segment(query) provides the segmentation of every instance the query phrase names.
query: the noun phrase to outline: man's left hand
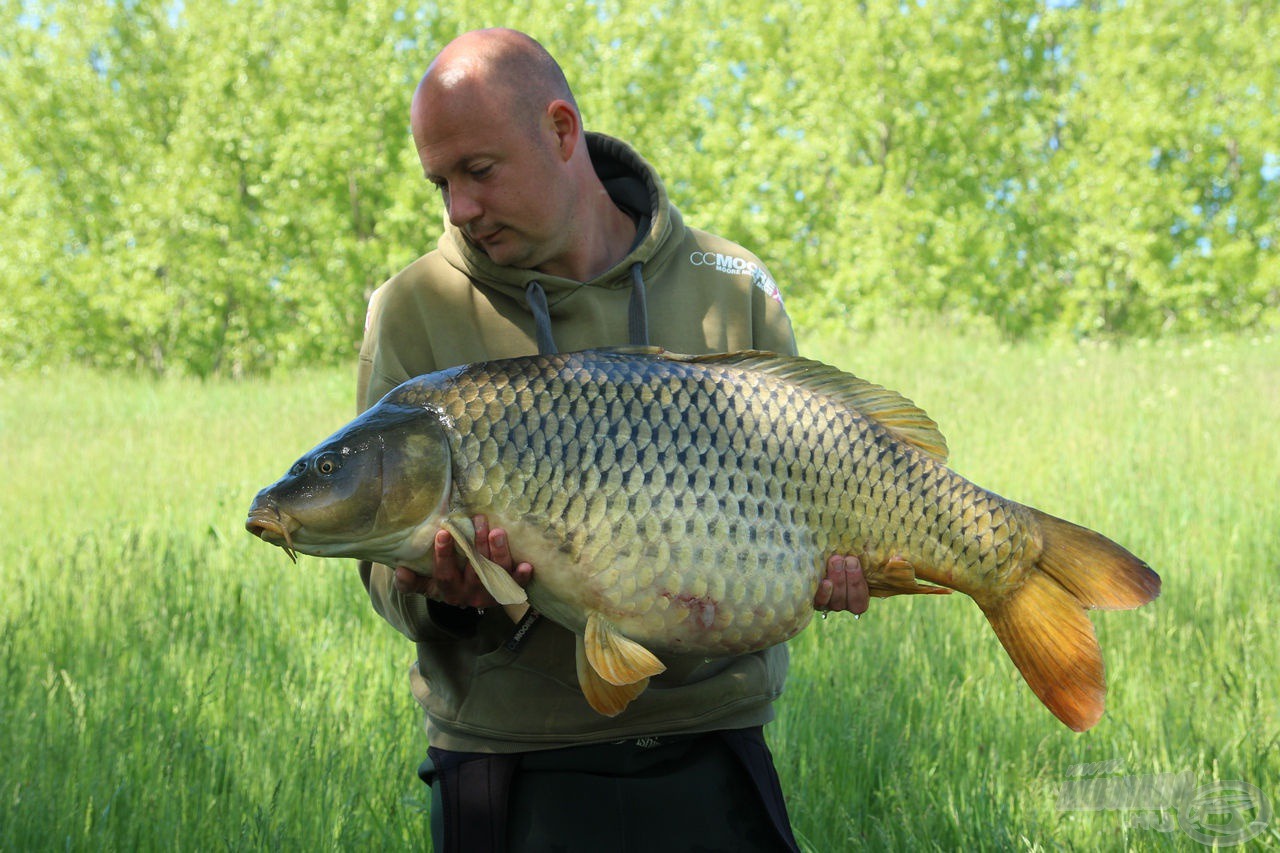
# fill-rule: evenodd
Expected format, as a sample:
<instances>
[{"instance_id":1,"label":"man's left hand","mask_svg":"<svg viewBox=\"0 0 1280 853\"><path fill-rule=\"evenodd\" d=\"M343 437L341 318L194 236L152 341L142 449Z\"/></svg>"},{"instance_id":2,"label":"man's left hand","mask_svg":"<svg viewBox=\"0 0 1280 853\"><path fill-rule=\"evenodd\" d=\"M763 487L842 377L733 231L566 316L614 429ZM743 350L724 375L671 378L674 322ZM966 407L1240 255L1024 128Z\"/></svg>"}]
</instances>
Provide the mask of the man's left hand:
<instances>
[{"instance_id":1,"label":"man's left hand","mask_svg":"<svg viewBox=\"0 0 1280 853\"><path fill-rule=\"evenodd\" d=\"M815 595L814 604L815 610L820 612L833 611L846 611L859 615L867 610L869 602L869 591L859 559L854 556L833 555L827 561L827 574L821 582Z\"/></svg>"}]
</instances>

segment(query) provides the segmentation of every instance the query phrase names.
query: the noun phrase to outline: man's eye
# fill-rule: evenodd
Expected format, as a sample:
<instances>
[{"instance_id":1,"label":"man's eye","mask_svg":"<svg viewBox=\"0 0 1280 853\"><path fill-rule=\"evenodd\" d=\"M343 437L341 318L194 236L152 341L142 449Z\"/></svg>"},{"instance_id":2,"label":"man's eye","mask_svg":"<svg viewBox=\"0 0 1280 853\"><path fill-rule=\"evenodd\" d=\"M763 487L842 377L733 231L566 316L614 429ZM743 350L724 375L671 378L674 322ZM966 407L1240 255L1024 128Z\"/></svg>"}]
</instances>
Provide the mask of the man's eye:
<instances>
[{"instance_id":1,"label":"man's eye","mask_svg":"<svg viewBox=\"0 0 1280 853\"><path fill-rule=\"evenodd\" d=\"M483 166L475 167L469 170L470 176L474 179L482 179L488 176L492 171L492 165L485 165Z\"/></svg>"}]
</instances>

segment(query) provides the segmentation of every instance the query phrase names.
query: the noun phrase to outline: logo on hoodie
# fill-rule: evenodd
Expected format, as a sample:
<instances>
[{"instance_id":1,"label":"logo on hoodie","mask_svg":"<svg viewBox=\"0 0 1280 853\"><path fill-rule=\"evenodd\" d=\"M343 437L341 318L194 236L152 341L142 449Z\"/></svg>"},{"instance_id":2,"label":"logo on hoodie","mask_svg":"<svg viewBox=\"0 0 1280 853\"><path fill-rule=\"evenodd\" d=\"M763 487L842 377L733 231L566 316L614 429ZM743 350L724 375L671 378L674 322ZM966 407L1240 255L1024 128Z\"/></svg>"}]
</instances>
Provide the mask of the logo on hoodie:
<instances>
[{"instance_id":1,"label":"logo on hoodie","mask_svg":"<svg viewBox=\"0 0 1280 853\"><path fill-rule=\"evenodd\" d=\"M776 283L765 269L755 262L742 257L707 251L696 251L690 254L690 263L695 266L712 266L718 271L726 274L750 276L752 284L778 303L783 304L782 295Z\"/></svg>"}]
</instances>

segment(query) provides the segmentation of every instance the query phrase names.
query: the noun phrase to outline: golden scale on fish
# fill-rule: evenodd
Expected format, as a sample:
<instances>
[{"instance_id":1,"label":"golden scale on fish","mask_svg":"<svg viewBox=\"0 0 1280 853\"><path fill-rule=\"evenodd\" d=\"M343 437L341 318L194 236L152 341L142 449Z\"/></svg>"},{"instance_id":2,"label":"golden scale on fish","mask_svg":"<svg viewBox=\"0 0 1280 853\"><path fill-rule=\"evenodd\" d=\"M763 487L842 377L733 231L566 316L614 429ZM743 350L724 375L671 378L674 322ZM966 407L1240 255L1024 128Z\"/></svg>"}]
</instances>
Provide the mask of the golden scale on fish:
<instances>
[{"instance_id":1,"label":"golden scale on fish","mask_svg":"<svg viewBox=\"0 0 1280 853\"><path fill-rule=\"evenodd\" d=\"M1077 732L1091 727L1104 712L1104 664L1086 609L1133 609L1157 597L1161 579L1145 564L1109 538L986 491L946 467L947 446L934 421L906 398L817 361L758 352L687 356L650 348L620 348L477 363L410 379L297 461L285 476L256 495L246 523L247 529L290 553L369 560L431 574L435 532L446 528L493 597L516 615L526 603L577 634L578 680L588 703L601 714L618 715L663 669L662 654L738 655L786 641L812 620L814 595L831 554L859 555L872 596L962 591L978 604L1031 689L1060 720ZM474 549L471 518L480 513L506 531L520 558L536 567L526 590Z\"/></svg>"}]
</instances>

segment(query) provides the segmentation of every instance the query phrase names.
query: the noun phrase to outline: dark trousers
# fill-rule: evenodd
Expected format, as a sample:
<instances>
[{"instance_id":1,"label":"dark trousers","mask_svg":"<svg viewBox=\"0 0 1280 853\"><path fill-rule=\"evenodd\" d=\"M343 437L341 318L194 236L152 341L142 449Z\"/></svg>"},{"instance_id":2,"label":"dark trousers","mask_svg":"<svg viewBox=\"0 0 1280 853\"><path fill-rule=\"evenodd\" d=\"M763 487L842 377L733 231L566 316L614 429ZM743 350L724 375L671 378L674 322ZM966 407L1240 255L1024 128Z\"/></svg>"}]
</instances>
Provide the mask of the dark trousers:
<instances>
[{"instance_id":1,"label":"dark trousers","mask_svg":"<svg viewBox=\"0 0 1280 853\"><path fill-rule=\"evenodd\" d=\"M620 742L525 753L495 755L451 752L432 748L418 773L432 788L431 829L436 853L498 853L502 851L578 851L630 853L704 851L797 851L772 758L759 728L672 737L631 739Z\"/></svg>"}]
</instances>

